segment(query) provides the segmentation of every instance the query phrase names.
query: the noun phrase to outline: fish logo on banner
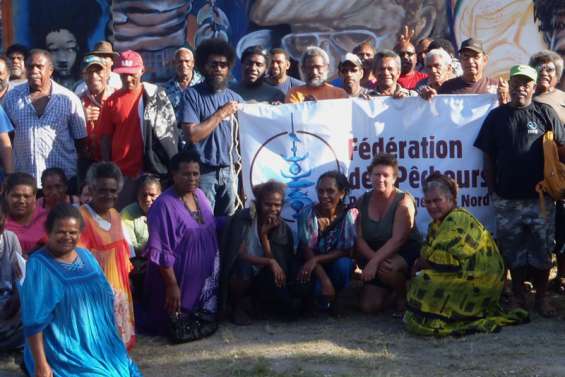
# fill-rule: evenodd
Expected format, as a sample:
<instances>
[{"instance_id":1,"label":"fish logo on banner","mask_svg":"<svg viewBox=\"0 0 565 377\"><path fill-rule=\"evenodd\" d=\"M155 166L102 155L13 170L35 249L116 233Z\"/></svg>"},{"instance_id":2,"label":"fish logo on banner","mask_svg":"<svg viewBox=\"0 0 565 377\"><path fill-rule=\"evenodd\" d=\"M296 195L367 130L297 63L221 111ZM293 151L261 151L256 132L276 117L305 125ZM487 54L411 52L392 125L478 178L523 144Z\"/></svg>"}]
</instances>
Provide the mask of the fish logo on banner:
<instances>
[{"instance_id":1,"label":"fish logo on banner","mask_svg":"<svg viewBox=\"0 0 565 377\"><path fill-rule=\"evenodd\" d=\"M314 203L318 199L312 197L317 178L322 172L317 169L318 164L317 157L321 155L333 155L332 169L342 171L336 154L332 147L321 137L311 132L296 130L293 113L291 113L289 130L275 135L262 144L253 157L249 176L251 187L268 179L274 179L285 183L287 187L285 198L285 207L283 211L283 218L289 222L294 222L303 208ZM270 151L276 151L276 158L265 155ZM257 175L257 171L262 172Z\"/></svg>"}]
</instances>

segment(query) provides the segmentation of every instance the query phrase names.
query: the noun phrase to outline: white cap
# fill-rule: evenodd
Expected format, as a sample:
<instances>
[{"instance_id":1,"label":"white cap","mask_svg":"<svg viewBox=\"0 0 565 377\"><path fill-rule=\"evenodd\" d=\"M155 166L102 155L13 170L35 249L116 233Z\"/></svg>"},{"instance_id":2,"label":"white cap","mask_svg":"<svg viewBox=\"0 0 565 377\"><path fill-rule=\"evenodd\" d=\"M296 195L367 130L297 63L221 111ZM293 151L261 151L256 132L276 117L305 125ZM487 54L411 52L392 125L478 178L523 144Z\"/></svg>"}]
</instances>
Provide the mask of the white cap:
<instances>
[{"instance_id":1,"label":"white cap","mask_svg":"<svg viewBox=\"0 0 565 377\"><path fill-rule=\"evenodd\" d=\"M359 67L362 67L363 65L361 60L357 55L347 52L349 53L347 53L341 57L340 61L340 65L346 62L350 62Z\"/></svg>"}]
</instances>

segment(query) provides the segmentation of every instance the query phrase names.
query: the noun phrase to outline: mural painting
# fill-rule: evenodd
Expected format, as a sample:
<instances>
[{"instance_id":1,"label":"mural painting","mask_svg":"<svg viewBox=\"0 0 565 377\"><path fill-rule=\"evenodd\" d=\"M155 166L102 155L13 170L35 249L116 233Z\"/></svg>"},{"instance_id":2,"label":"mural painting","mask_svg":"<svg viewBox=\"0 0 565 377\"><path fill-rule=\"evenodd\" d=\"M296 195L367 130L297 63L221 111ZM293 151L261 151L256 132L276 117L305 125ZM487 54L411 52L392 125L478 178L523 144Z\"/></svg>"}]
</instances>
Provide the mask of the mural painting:
<instances>
[{"instance_id":1,"label":"mural painting","mask_svg":"<svg viewBox=\"0 0 565 377\"><path fill-rule=\"evenodd\" d=\"M57 80L77 80L80 57L102 39L110 40L117 50L135 49L142 54L147 67L147 80L164 81L173 74L172 59L175 49L182 46L196 47L201 40L213 36L229 40L240 54L247 46L284 47L294 60L298 60L306 46L316 45L326 49L334 63L341 55L363 41L370 41L378 48L389 48L393 47L403 26L407 25L415 30L414 41L427 37L449 39L456 47L464 39L471 37L483 39L489 58L487 73L491 76L504 75L511 65L526 62L531 54L548 47L565 55L565 2L560 0L405 0L377 1L373 0L152 0L2 0L2 39L4 47L16 43L49 49L54 55Z\"/></svg>"}]
</instances>

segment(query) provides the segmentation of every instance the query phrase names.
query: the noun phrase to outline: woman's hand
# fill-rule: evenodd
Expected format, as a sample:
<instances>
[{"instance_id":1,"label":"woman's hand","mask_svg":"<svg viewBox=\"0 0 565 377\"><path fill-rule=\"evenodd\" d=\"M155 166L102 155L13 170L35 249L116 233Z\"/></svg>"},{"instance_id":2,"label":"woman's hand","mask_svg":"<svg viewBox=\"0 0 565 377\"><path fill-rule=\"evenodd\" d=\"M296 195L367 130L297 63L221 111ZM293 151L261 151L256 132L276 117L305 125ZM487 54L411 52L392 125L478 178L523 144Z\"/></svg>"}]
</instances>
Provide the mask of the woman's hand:
<instances>
[{"instance_id":1,"label":"woman's hand","mask_svg":"<svg viewBox=\"0 0 565 377\"><path fill-rule=\"evenodd\" d=\"M275 259L271 259L270 267L274 276L275 281L275 285L279 288L285 287L284 286L286 282L286 275L284 271Z\"/></svg>"},{"instance_id":2,"label":"woman's hand","mask_svg":"<svg viewBox=\"0 0 565 377\"><path fill-rule=\"evenodd\" d=\"M417 272L421 270L430 268L430 264L429 263L425 258L419 257L414 263L411 270L411 276L415 276Z\"/></svg>"},{"instance_id":3,"label":"woman's hand","mask_svg":"<svg viewBox=\"0 0 565 377\"><path fill-rule=\"evenodd\" d=\"M168 285L166 288L165 308L168 313L172 314L176 313L180 311L180 298L181 294L180 289L177 284L172 285Z\"/></svg>"},{"instance_id":4,"label":"woman's hand","mask_svg":"<svg viewBox=\"0 0 565 377\"><path fill-rule=\"evenodd\" d=\"M298 275L298 278L301 283L305 283L309 281L310 281L311 275L317 265L317 262L315 258L311 258L304 264Z\"/></svg>"},{"instance_id":5,"label":"woman's hand","mask_svg":"<svg viewBox=\"0 0 565 377\"><path fill-rule=\"evenodd\" d=\"M281 221L279 217L272 216L268 216L265 220L261 226L261 236L267 236L270 231L274 229L280 225Z\"/></svg>"},{"instance_id":6,"label":"woman's hand","mask_svg":"<svg viewBox=\"0 0 565 377\"><path fill-rule=\"evenodd\" d=\"M366 282L370 281L374 279L381 263L379 259L375 257L373 257L367 264L363 270L362 273L361 277L364 282Z\"/></svg>"},{"instance_id":7,"label":"woman's hand","mask_svg":"<svg viewBox=\"0 0 565 377\"><path fill-rule=\"evenodd\" d=\"M35 365L35 377L53 377L53 373L51 368L50 367L47 362L43 362L45 363L40 363Z\"/></svg>"}]
</instances>

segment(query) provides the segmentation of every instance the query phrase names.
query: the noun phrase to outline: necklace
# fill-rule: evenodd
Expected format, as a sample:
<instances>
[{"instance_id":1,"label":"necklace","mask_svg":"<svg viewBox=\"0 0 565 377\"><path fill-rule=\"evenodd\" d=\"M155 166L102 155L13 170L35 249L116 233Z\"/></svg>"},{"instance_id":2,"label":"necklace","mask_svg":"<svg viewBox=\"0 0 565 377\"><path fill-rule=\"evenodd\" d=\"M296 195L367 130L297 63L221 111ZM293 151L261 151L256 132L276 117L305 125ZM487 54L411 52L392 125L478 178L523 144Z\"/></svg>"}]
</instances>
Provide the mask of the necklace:
<instances>
[{"instance_id":1,"label":"necklace","mask_svg":"<svg viewBox=\"0 0 565 377\"><path fill-rule=\"evenodd\" d=\"M205 223L204 222L202 215L197 197L194 193L191 193L196 206L196 210L191 210L188 204L184 199L183 197L179 195L179 199L183 202L183 204L189 213L197 223L201 224Z\"/></svg>"}]
</instances>

